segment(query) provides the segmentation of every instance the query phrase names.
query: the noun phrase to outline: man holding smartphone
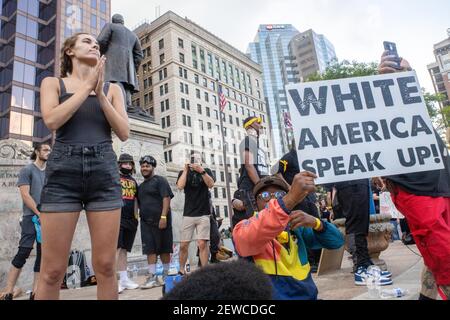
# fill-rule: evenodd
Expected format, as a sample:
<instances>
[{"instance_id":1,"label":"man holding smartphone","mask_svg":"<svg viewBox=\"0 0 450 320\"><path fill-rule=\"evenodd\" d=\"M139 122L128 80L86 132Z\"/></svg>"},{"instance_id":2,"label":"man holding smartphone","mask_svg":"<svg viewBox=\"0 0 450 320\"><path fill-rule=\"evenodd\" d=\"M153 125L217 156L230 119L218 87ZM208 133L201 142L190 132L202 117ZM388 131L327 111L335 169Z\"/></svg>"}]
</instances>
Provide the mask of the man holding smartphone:
<instances>
[{"instance_id":1,"label":"man holding smartphone","mask_svg":"<svg viewBox=\"0 0 450 320\"><path fill-rule=\"evenodd\" d=\"M211 171L209 168L203 168L201 155L198 153L193 153L189 162L185 165L184 170L180 171L178 177L177 184L178 190L184 190L185 195L185 199L182 226L180 250L180 273L184 274L185 265L187 260L189 244L193 237L194 229L197 233L197 242L199 250L199 254L201 265L204 266L207 264L209 255L207 243L210 239L210 217L209 190L214 186L215 180Z\"/></svg>"}]
</instances>

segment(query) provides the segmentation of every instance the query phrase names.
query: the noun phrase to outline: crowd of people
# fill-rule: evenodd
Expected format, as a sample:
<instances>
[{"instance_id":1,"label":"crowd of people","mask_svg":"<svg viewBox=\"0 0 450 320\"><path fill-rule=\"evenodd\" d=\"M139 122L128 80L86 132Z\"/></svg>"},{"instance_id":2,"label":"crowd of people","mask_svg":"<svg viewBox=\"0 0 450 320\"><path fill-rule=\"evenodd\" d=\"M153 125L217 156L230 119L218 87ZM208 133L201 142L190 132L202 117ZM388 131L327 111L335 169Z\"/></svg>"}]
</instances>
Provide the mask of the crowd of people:
<instances>
[{"instance_id":1,"label":"crowd of people","mask_svg":"<svg viewBox=\"0 0 450 320\"><path fill-rule=\"evenodd\" d=\"M30 299L58 299L77 222L81 211L86 211L92 246L92 266L97 277L97 299L116 299L122 290L147 289L164 285L168 277L173 247L171 200L174 194L166 178L154 173L158 163L152 155L144 155L139 161L143 182L139 185L134 177L136 166L132 155L122 153L118 159L112 147L112 131L122 142L128 139L130 130L121 87L114 83L105 83L103 77L106 61L100 54L98 41L88 34L81 33L66 39L62 49L61 78L45 78L41 87L41 106L43 118L49 129L55 131L55 142L35 146L31 164L22 169L18 183L24 204L21 239L9 273L4 298L12 300L14 287L24 264L36 241L38 256L35 263L35 282ZM180 232L179 277L185 278L166 298L184 297L200 286L212 276L228 275L239 278L239 296L279 299L318 299L318 291L311 275L315 270L322 249L338 249L344 245L344 237L332 222L336 218L345 218L345 233L354 240L354 285L365 285L372 262L369 255L367 241L370 214L377 211L375 203L381 195L373 190L389 191L396 208L405 217L426 266L423 281L432 279L443 297L450 297L450 182L448 149L437 135L446 168L441 170L377 178L370 180L345 181L323 186L327 193L325 198L317 198L314 173L300 171L295 143L291 151L280 159L277 173L271 176L267 155L260 146L261 119L254 116L246 119L243 124L247 134L240 145L241 164L237 190L232 200L233 212L230 229L222 232L231 236L237 256L241 262L218 267L205 267L211 262L217 262L221 237L211 200L210 189L215 185L215 176L195 151L177 176L176 187L185 194L182 224ZM147 275L144 283L138 284L127 277L127 255L132 250L138 226L140 230L143 255L147 256ZM190 244L195 238L198 249L200 271L186 276ZM393 57L383 53L379 73L400 72L393 67ZM381 285L393 284L392 274L388 271L381 271ZM156 266L158 256L164 265L162 275L157 275ZM411 70L408 61L402 59L402 70ZM234 298L218 293L214 287L216 298ZM204 290L198 290L198 297L207 297ZM422 292L422 298L435 298ZM249 274L262 281L251 281ZM41 234L36 231L35 225L41 226Z\"/></svg>"}]
</instances>

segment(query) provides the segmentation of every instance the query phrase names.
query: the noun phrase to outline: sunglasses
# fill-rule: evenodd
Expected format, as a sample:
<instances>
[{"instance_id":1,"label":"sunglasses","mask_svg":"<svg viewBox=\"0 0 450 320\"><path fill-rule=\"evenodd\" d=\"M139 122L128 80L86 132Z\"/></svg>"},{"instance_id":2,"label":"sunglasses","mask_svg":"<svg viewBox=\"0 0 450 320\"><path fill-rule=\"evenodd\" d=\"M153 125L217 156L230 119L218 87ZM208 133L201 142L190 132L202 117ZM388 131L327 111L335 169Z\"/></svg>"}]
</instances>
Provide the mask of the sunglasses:
<instances>
[{"instance_id":1,"label":"sunglasses","mask_svg":"<svg viewBox=\"0 0 450 320\"><path fill-rule=\"evenodd\" d=\"M270 201L272 199L277 199L281 197L284 197L287 193L284 191L279 191L272 193L266 191L259 194L258 195L259 198L266 202Z\"/></svg>"}]
</instances>

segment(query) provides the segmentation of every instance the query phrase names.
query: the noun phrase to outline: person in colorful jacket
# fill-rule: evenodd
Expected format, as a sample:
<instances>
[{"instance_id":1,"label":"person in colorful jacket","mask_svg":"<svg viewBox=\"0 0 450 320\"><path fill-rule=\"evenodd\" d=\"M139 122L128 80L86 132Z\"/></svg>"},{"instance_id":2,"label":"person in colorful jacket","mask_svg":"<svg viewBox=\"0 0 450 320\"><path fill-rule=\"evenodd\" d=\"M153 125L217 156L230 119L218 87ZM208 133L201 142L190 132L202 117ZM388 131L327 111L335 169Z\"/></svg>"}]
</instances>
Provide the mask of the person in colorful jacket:
<instances>
[{"instance_id":1,"label":"person in colorful jacket","mask_svg":"<svg viewBox=\"0 0 450 320\"><path fill-rule=\"evenodd\" d=\"M253 194L256 199L258 210L253 217L239 222L233 230L233 238L237 252L242 257L248 257L271 278L273 289L273 298L279 300L317 300L318 291L311 276L306 249L339 249L344 243L344 238L334 225L311 216L302 211L292 211L293 208L305 198L307 194L315 190L314 174L309 172L302 172L295 176L290 188L280 177L272 176L261 179L253 189Z\"/></svg>"}]
</instances>

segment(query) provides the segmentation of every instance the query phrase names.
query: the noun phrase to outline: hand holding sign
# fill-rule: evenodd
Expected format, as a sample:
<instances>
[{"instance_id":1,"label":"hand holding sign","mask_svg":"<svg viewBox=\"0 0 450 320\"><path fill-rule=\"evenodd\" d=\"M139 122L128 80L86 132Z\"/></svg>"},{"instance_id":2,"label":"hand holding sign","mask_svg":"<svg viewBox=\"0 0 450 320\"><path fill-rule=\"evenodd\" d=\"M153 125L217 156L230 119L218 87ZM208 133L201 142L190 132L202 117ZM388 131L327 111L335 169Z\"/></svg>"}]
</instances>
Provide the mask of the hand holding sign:
<instances>
[{"instance_id":1,"label":"hand holding sign","mask_svg":"<svg viewBox=\"0 0 450 320\"><path fill-rule=\"evenodd\" d=\"M437 146L437 142L415 72L407 72L393 73L391 57L385 54L379 68L382 75L293 84L286 86L288 100L297 146L300 169L318 174L317 184L338 182L370 178L376 176L383 176L441 169L443 165ZM401 65L404 70L410 68L409 63L403 59Z\"/></svg>"}]
</instances>

